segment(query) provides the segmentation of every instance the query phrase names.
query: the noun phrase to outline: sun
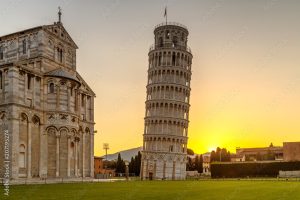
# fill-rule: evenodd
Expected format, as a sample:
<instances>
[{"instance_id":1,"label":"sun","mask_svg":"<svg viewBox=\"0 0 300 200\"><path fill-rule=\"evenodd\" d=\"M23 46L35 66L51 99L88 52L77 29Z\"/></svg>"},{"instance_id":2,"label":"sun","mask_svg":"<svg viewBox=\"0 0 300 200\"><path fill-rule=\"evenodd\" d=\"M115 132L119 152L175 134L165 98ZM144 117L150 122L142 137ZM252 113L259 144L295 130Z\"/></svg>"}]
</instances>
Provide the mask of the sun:
<instances>
[{"instance_id":1,"label":"sun","mask_svg":"<svg viewBox=\"0 0 300 200\"><path fill-rule=\"evenodd\" d=\"M211 152L216 150L217 146L212 146L208 148L208 151Z\"/></svg>"}]
</instances>

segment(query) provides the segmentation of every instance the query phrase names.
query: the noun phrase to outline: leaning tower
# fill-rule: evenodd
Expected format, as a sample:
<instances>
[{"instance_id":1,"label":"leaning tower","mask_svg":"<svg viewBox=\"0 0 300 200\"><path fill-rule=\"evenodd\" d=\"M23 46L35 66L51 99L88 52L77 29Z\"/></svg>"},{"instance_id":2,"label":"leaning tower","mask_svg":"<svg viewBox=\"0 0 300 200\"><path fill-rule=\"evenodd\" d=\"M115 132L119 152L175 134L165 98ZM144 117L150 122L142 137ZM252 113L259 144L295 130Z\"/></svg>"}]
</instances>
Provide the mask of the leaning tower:
<instances>
[{"instance_id":1,"label":"leaning tower","mask_svg":"<svg viewBox=\"0 0 300 200\"><path fill-rule=\"evenodd\" d=\"M167 179L172 180L185 179L186 175L187 146L188 134L190 90L192 54L187 44L187 40L189 32L185 26L177 23L172 23L168 22L157 25L154 30L155 42L153 46L151 46L148 54L149 60L148 76L145 119L145 125L143 139L143 145L141 169L141 179Z\"/></svg>"}]
</instances>

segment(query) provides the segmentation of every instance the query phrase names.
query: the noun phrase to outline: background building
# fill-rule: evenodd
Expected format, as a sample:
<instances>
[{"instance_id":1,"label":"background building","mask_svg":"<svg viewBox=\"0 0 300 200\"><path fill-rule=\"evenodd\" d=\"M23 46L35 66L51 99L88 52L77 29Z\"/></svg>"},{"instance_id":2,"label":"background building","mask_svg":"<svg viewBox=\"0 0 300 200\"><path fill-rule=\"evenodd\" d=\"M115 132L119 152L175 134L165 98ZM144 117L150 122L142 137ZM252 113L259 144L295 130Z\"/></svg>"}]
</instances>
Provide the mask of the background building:
<instances>
[{"instance_id":1,"label":"background building","mask_svg":"<svg viewBox=\"0 0 300 200\"><path fill-rule=\"evenodd\" d=\"M208 175L210 175L210 169L211 159L210 161L211 154L212 153L208 152L202 155L203 157L203 174Z\"/></svg>"},{"instance_id":2,"label":"background building","mask_svg":"<svg viewBox=\"0 0 300 200\"><path fill-rule=\"evenodd\" d=\"M300 161L300 142L284 142L283 145L283 153L284 161Z\"/></svg>"},{"instance_id":3,"label":"background building","mask_svg":"<svg viewBox=\"0 0 300 200\"><path fill-rule=\"evenodd\" d=\"M101 174L103 171L104 167L103 162L103 158L101 157L94 156L94 177L98 176L97 175L97 174Z\"/></svg>"},{"instance_id":4,"label":"background building","mask_svg":"<svg viewBox=\"0 0 300 200\"><path fill-rule=\"evenodd\" d=\"M94 177L94 99L95 95L91 89L76 70L76 52L77 46L63 26L60 20L61 13L59 13L59 21L51 25L39 26L0 37L0 155L0 164L4 159L4 130L7 129L9 134L9 147L11 176L13 179L24 178L87 177ZM3 165L0 165L0 176L2 177L4 172Z\"/></svg>"},{"instance_id":5,"label":"background building","mask_svg":"<svg viewBox=\"0 0 300 200\"><path fill-rule=\"evenodd\" d=\"M283 160L283 147L281 146L273 146L272 143L269 147L251 148L236 148L236 157L239 158L235 161L252 161L271 160Z\"/></svg>"},{"instance_id":6,"label":"background building","mask_svg":"<svg viewBox=\"0 0 300 200\"><path fill-rule=\"evenodd\" d=\"M94 156L94 177L97 178L110 178L115 176L115 169L111 169L107 167L109 166L105 166L105 162L110 162L108 161L104 161L104 158L102 157Z\"/></svg>"},{"instance_id":7,"label":"background building","mask_svg":"<svg viewBox=\"0 0 300 200\"><path fill-rule=\"evenodd\" d=\"M170 22L157 25L154 30L155 40L155 44L151 47L148 55L149 57L148 79L146 105L143 151L142 150L141 179L185 179L186 175L187 143L189 111L190 103L190 90L192 55L187 43L189 32L185 26L175 23L168 23Z\"/></svg>"}]
</instances>

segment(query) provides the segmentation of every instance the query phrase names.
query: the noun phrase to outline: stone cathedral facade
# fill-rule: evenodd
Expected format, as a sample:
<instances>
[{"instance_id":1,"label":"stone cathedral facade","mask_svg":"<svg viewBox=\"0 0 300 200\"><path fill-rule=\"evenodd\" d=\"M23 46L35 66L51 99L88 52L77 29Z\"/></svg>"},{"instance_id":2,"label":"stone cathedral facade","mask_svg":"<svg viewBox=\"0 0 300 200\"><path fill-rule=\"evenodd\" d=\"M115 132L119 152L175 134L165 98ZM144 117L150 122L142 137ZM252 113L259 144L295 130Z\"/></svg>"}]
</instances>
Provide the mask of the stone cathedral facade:
<instances>
[{"instance_id":1,"label":"stone cathedral facade","mask_svg":"<svg viewBox=\"0 0 300 200\"><path fill-rule=\"evenodd\" d=\"M150 48L149 55L149 61L147 91L146 104L145 125L143 139L143 145L141 169L141 179L161 179L178 180L186 178L187 147L190 100L190 89L191 74L192 54L187 44L188 36L189 32L185 26L175 23L168 22L156 26L154 30L155 40L155 44Z\"/></svg>"},{"instance_id":2,"label":"stone cathedral facade","mask_svg":"<svg viewBox=\"0 0 300 200\"><path fill-rule=\"evenodd\" d=\"M78 48L60 21L53 24L32 28L0 37L0 164L0 178L4 175L5 169L3 165L5 158L5 152L9 153L10 166L9 167L11 179L33 178L80 177L94 177L94 100L95 94L76 70L76 52ZM4 137L7 131L9 138Z\"/></svg>"}]
</instances>

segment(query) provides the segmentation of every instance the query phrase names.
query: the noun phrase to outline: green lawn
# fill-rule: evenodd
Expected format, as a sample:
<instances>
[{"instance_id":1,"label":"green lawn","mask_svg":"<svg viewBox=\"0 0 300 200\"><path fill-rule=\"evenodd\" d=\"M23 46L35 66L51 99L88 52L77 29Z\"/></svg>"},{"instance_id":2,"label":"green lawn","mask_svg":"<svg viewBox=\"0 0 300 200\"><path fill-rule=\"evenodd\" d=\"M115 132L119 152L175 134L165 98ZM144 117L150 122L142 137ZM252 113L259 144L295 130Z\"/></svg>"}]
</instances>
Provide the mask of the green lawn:
<instances>
[{"instance_id":1,"label":"green lawn","mask_svg":"<svg viewBox=\"0 0 300 200\"><path fill-rule=\"evenodd\" d=\"M252 199L257 200L300 200L300 182L275 181L227 181L215 180L213 181L141 181L119 182L93 183L52 184L44 185L33 185L11 186L10 191L10 199L16 199L20 200L25 199L31 200L38 199L68 199L77 200L85 199L116 200L174 200L248 200ZM1 187L0 199L3 199L3 188Z\"/></svg>"}]
</instances>

